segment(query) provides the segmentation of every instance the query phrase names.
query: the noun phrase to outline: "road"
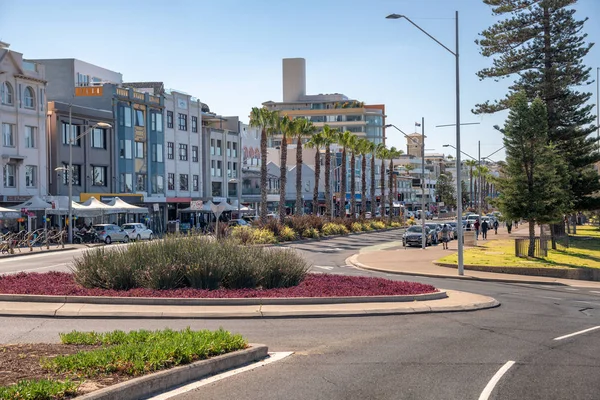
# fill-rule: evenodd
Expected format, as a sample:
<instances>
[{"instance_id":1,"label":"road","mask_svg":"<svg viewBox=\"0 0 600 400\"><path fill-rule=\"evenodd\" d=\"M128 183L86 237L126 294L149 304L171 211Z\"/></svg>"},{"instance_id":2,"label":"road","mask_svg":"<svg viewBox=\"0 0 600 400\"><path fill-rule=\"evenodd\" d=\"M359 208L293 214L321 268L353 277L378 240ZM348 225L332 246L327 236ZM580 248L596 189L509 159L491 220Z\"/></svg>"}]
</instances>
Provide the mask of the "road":
<instances>
[{"instance_id":1,"label":"road","mask_svg":"<svg viewBox=\"0 0 600 400\"><path fill-rule=\"evenodd\" d=\"M344 259L366 246L385 247L390 240L398 240L400 234L396 231L360 235L295 245L314 264L313 271L320 272L377 276L428 283L442 288L468 291L493 296L503 304L500 308L464 313L430 314L399 316L246 320L145 320L0 318L0 342L58 341L58 333L74 329L88 330L181 328L214 329L221 327L242 334L251 342L268 344L270 351L294 351L293 355L270 365L230 377L176 397L177 400L238 398L251 399L355 399L597 399L600 388L600 329L592 329L600 326L600 292L589 289L553 286L464 281L448 279L394 276L361 270L345 265ZM52 255L52 262L44 258L18 263L26 269L68 262L67 253ZM0 271L18 268L12 263L2 262ZM422 251L416 248L406 251Z\"/></svg>"}]
</instances>

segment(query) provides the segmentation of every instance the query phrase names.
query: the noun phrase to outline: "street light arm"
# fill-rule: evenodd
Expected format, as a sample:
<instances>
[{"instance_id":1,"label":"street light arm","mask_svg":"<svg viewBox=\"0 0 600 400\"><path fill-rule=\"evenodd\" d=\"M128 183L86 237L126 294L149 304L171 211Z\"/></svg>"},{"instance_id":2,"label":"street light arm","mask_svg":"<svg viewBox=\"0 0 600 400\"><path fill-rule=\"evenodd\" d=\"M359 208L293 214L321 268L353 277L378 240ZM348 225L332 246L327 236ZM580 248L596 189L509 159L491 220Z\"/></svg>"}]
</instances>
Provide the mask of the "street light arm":
<instances>
[{"instance_id":1,"label":"street light arm","mask_svg":"<svg viewBox=\"0 0 600 400\"><path fill-rule=\"evenodd\" d=\"M467 156L476 161L477 161L477 159L468 154L461 150L461 153ZM451 147L455 149L456 151L456 147L450 144L446 144L442 146L445 147Z\"/></svg>"},{"instance_id":2,"label":"street light arm","mask_svg":"<svg viewBox=\"0 0 600 400\"><path fill-rule=\"evenodd\" d=\"M415 139L409 136L403 131L399 128L393 124L387 124L386 127L393 127L401 133L408 139L410 139L413 143L418 144L418 141Z\"/></svg>"},{"instance_id":3,"label":"street light arm","mask_svg":"<svg viewBox=\"0 0 600 400\"><path fill-rule=\"evenodd\" d=\"M482 159L485 159L490 157L501 150L505 148L505 146L502 146L502 147L485 157L482 157Z\"/></svg>"},{"instance_id":4,"label":"street light arm","mask_svg":"<svg viewBox=\"0 0 600 400\"><path fill-rule=\"evenodd\" d=\"M403 18L405 19L414 26L421 31L430 38L450 53L455 56L457 56L457 53L456 53L447 47L442 43L430 34L415 23L410 19L403 15L399 15L397 19L401 19Z\"/></svg>"}]
</instances>

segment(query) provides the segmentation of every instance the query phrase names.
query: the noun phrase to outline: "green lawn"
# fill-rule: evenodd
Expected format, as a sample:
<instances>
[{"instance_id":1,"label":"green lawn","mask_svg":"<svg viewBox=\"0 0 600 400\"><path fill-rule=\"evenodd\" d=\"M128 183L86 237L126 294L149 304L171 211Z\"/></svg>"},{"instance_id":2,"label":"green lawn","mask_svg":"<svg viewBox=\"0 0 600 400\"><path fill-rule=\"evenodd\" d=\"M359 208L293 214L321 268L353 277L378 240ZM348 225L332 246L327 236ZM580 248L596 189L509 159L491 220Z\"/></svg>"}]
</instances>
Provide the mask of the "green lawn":
<instances>
[{"instance_id":1,"label":"green lawn","mask_svg":"<svg viewBox=\"0 0 600 400\"><path fill-rule=\"evenodd\" d=\"M542 259L528 259L516 257L514 253L514 240L492 240L481 243L478 247L466 249L464 253L464 265L471 265L513 267L533 267L538 268L542 267L563 268L600 268L600 231L597 227L587 226L577 226L577 235L570 237L570 248L559 247L558 251L549 249L547 257ZM437 262L457 264L457 253L437 260Z\"/></svg>"}]
</instances>

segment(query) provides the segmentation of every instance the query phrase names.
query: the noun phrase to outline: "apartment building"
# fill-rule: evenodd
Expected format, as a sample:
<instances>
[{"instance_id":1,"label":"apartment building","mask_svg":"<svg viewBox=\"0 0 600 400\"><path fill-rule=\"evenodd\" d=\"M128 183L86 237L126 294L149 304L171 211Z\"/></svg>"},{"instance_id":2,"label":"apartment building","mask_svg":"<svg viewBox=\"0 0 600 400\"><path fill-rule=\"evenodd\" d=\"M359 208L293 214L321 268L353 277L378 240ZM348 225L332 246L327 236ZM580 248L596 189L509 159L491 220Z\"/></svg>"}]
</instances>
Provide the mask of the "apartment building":
<instances>
[{"instance_id":1,"label":"apartment building","mask_svg":"<svg viewBox=\"0 0 600 400\"><path fill-rule=\"evenodd\" d=\"M44 66L33 61L23 59L23 54L11 50L8 43L0 42L0 124L2 136L1 150L2 186L0 193L0 205L5 207L18 204L28 200L33 196L46 196L48 192L48 172L46 128L46 79Z\"/></svg>"}]
</instances>

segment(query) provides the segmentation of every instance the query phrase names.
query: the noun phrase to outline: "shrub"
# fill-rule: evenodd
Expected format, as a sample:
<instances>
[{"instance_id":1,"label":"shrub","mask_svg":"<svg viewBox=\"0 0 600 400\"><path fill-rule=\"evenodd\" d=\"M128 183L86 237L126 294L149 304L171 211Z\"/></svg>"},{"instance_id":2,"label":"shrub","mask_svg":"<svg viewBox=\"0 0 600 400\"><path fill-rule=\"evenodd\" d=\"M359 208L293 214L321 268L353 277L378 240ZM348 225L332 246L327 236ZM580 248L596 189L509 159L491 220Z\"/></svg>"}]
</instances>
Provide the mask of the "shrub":
<instances>
[{"instance_id":1,"label":"shrub","mask_svg":"<svg viewBox=\"0 0 600 400\"><path fill-rule=\"evenodd\" d=\"M313 228L319 231L321 230L325 222L323 218L315 215L294 215L285 219L285 224L291 228L296 232L303 232L308 229Z\"/></svg>"},{"instance_id":2,"label":"shrub","mask_svg":"<svg viewBox=\"0 0 600 400\"><path fill-rule=\"evenodd\" d=\"M284 241L292 241L296 239L297 235L294 229L293 229L288 226L283 226L280 232L279 236L279 240Z\"/></svg>"},{"instance_id":3,"label":"shrub","mask_svg":"<svg viewBox=\"0 0 600 400\"><path fill-rule=\"evenodd\" d=\"M330 222L344 226L349 233L352 229L352 224L356 221L350 218L336 218Z\"/></svg>"},{"instance_id":4,"label":"shrub","mask_svg":"<svg viewBox=\"0 0 600 400\"><path fill-rule=\"evenodd\" d=\"M349 233L349 229L346 226L342 224L334 223L330 222L323 225L322 232L323 236L340 235L346 235Z\"/></svg>"},{"instance_id":5,"label":"shrub","mask_svg":"<svg viewBox=\"0 0 600 400\"><path fill-rule=\"evenodd\" d=\"M410 226L415 225L416 223L416 221L412 218L411 218L407 220L407 224Z\"/></svg>"},{"instance_id":6,"label":"shrub","mask_svg":"<svg viewBox=\"0 0 600 400\"><path fill-rule=\"evenodd\" d=\"M0 400L18 400L41 399L56 399L69 398L76 395L80 383L67 380L63 382L46 379L41 379L37 380L22 380L15 384L10 386L0 387Z\"/></svg>"},{"instance_id":7,"label":"shrub","mask_svg":"<svg viewBox=\"0 0 600 400\"><path fill-rule=\"evenodd\" d=\"M380 221L372 221L370 224L370 225L372 228L377 230L384 229L386 228L386 224L384 222ZM393 221L392 224L394 223Z\"/></svg>"},{"instance_id":8,"label":"shrub","mask_svg":"<svg viewBox=\"0 0 600 400\"><path fill-rule=\"evenodd\" d=\"M234 239L245 245L253 244L254 236L253 229L249 226L234 226L230 232L230 236Z\"/></svg>"},{"instance_id":9,"label":"shrub","mask_svg":"<svg viewBox=\"0 0 600 400\"><path fill-rule=\"evenodd\" d=\"M257 244L272 244L277 242L275 234L272 230L265 228L255 228L252 233L253 233L252 243Z\"/></svg>"},{"instance_id":10,"label":"shrub","mask_svg":"<svg viewBox=\"0 0 600 400\"><path fill-rule=\"evenodd\" d=\"M302 233L302 237L309 238L319 238L320 236L319 230L318 230L315 228L306 228Z\"/></svg>"},{"instance_id":11,"label":"shrub","mask_svg":"<svg viewBox=\"0 0 600 400\"><path fill-rule=\"evenodd\" d=\"M351 231L354 232L361 232L363 229L363 224L359 222L354 222L353 224L352 222Z\"/></svg>"},{"instance_id":12,"label":"shrub","mask_svg":"<svg viewBox=\"0 0 600 400\"><path fill-rule=\"evenodd\" d=\"M397 228L402 227L402 223L397 221L394 221L390 223L390 227L393 228Z\"/></svg>"},{"instance_id":13,"label":"shrub","mask_svg":"<svg viewBox=\"0 0 600 400\"><path fill-rule=\"evenodd\" d=\"M283 229L283 225L280 223L278 219L272 218L268 218L266 222L264 223L259 222L258 225L259 228L267 229L271 231L274 235L275 237L279 237L282 229Z\"/></svg>"}]
</instances>

